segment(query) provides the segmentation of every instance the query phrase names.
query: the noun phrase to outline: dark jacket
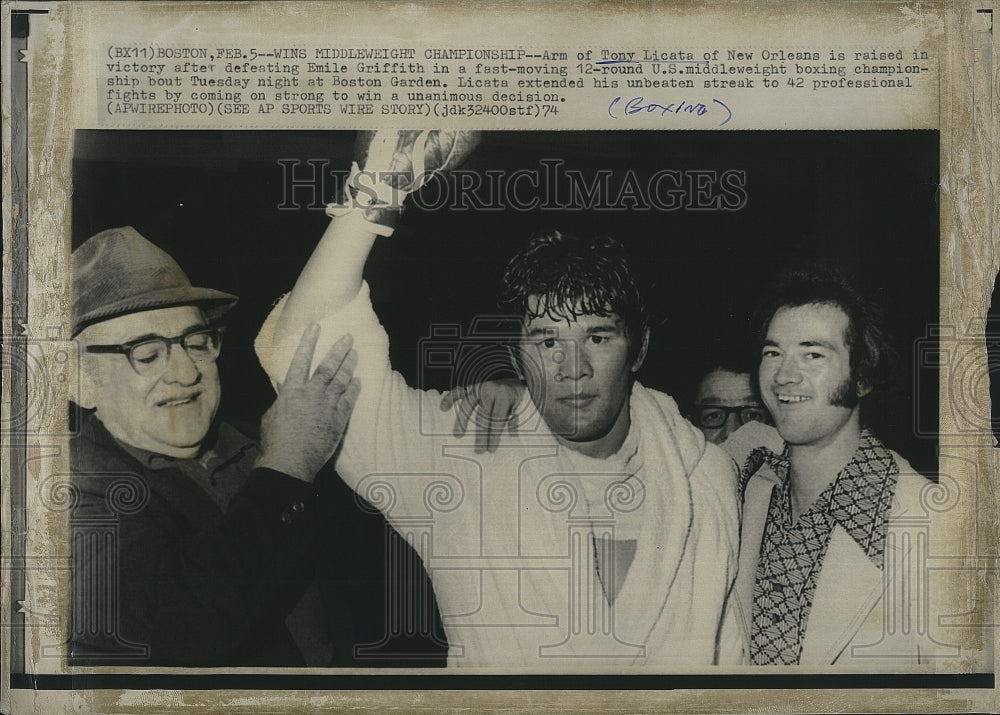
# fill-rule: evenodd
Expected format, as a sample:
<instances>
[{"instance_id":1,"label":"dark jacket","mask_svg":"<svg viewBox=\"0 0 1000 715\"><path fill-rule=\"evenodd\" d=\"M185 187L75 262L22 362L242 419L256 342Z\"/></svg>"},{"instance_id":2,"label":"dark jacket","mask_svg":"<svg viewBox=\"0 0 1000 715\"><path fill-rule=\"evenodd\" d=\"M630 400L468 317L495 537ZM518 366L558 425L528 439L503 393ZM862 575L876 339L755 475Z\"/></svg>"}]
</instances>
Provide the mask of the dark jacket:
<instances>
[{"instance_id":1,"label":"dark jacket","mask_svg":"<svg viewBox=\"0 0 1000 715\"><path fill-rule=\"evenodd\" d=\"M441 665L444 649L434 631L441 629L431 595L424 637L407 638L403 648L393 647L386 624L386 570L384 566L385 542L395 536L337 490L328 474L319 476L315 487L276 471L246 466L226 509L178 463L176 468L166 459L152 467L142 455L117 443L93 414L85 416L70 446L74 501L70 521L71 555L70 664L80 665L115 664L134 666L302 666L306 663L285 622L310 583L318 583L325 617L316 625L335 649L329 665ZM417 559L418 574L405 587L417 592L430 587ZM356 645L377 644L373 652L386 657L357 659ZM340 538L345 528L356 532L360 522L365 543L353 543ZM358 553L368 566L359 570ZM402 657L417 654L417 662Z\"/></svg>"}]
</instances>

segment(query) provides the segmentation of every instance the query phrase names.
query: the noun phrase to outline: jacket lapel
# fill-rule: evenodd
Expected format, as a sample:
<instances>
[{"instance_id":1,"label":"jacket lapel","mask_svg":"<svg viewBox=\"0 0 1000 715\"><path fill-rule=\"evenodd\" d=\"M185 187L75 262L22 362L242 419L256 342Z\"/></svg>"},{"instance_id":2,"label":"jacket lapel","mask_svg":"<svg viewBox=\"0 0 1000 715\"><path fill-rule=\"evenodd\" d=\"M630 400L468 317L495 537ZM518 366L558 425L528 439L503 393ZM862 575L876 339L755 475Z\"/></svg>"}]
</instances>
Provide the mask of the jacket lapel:
<instances>
[{"instance_id":1,"label":"jacket lapel","mask_svg":"<svg viewBox=\"0 0 1000 715\"><path fill-rule=\"evenodd\" d=\"M753 612L753 595L760 549L767 518L772 490L777 485L777 478L770 469L763 469L747 482L743 497L743 520L741 530L739 565L735 584L736 602L749 637Z\"/></svg>"},{"instance_id":2,"label":"jacket lapel","mask_svg":"<svg viewBox=\"0 0 1000 715\"><path fill-rule=\"evenodd\" d=\"M824 560L807 624L800 664L828 664L834 662L851 641L880 599L886 587L882 571L875 565L847 532L838 523L834 528ZM774 472L766 465L748 481L744 494L744 508L741 535L740 562L736 582L737 604L749 635L753 610L753 595L760 550L772 492L778 481Z\"/></svg>"},{"instance_id":3,"label":"jacket lapel","mask_svg":"<svg viewBox=\"0 0 1000 715\"><path fill-rule=\"evenodd\" d=\"M845 530L838 524L834 528L820 574L812 607L808 619L800 664L828 664L834 662L851 641L881 597L887 585L883 574Z\"/></svg>"}]
</instances>

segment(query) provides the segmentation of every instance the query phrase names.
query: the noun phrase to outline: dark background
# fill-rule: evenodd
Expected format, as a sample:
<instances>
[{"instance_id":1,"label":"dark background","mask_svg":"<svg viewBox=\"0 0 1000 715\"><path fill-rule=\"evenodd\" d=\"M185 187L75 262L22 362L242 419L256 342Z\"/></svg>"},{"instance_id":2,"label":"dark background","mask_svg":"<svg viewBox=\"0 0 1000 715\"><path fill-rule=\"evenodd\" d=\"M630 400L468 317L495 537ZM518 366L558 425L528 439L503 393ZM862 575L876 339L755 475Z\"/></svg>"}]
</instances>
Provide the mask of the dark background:
<instances>
[{"instance_id":1,"label":"dark background","mask_svg":"<svg viewBox=\"0 0 1000 715\"><path fill-rule=\"evenodd\" d=\"M561 159L564 169L612 170L612 197L630 167L641 180L660 170L745 170L747 203L738 211L582 210L476 211L408 209L393 238L378 241L367 268L376 308L390 335L394 365L412 383L447 389L448 372L420 374L420 345L435 323L457 323L465 330L476 315L496 313L494 299L505 262L529 235L547 230L613 235L629 247L657 321L641 380L686 402L699 376L721 352L751 363L749 317L756 298L782 265L800 259L821 258L839 263L883 306L899 357L895 384L866 398L862 415L882 439L924 473L936 473L938 374L934 368L915 369L928 327L938 321L939 243L937 196L938 132L628 132L489 132L463 169L544 171L541 159ZM252 352L252 338L274 300L291 287L328 221L308 187L288 196L287 175L279 160L314 160L326 177L322 201L332 201L352 158L353 132L285 131L262 132L78 131L76 135L72 216L74 247L97 231L128 224L175 257L195 283L235 293L242 299L229 318L225 350L220 358L224 388L223 415L236 422L258 417L274 395ZM313 167L300 163L295 178L308 179ZM302 208L281 208L295 198Z\"/></svg>"}]
</instances>

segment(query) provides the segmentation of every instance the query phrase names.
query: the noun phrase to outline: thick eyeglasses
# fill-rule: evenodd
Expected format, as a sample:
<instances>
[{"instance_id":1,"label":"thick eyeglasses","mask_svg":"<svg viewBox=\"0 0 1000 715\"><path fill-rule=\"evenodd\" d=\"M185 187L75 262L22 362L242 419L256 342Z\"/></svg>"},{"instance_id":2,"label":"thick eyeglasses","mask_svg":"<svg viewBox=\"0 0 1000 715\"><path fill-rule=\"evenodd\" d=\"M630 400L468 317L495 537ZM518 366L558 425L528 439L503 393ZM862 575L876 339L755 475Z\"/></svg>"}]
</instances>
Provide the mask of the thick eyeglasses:
<instances>
[{"instance_id":1,"label":"thick eyeglasses","mask_svg":"<svg viewBox=\"0 0 1000 715\"><path fill-rule=\"evenodd\" d=\"M215 361L221 350L223 327L203 328L199 327L172 338L160 337L144 338L119 345L91 345L86 347L86 352L104 354L124 354L135 372L143 376L154 375L165 370L168 363L170 350L173 345L180 345L193 362L201 364Z\"/></svg>"},{"instance_id":2,"label":"thick eyeglasses","mask_svg":"<svg viewBox=\"0 0 1000 715\"><path fill-rule=\"evenodd\" d=\"M753 421L771 424L771 420L766 410L759 406L736 406L696 405L695 417L702 428L718 428L723 426L730 414L736 414L740 425Z\"/></svg>"}]
</instances>

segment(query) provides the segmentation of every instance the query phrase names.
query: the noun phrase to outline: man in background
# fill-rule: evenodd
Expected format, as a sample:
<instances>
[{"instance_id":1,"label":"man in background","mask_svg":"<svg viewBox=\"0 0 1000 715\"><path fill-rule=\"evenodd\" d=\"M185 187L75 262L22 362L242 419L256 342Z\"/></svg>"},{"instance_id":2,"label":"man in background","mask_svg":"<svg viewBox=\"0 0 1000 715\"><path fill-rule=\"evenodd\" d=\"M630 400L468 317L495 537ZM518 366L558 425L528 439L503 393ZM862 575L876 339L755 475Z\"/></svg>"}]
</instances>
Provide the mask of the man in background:
<instances>
[{"instance_id":1,"label":"man in background","mask_svg":"<svg viewBox=\"0 0 1000 715\"><path fill-rule=\"evenodd\" d=\"M743 425L751 422L772 423L769 413L760 400L749 371L732 361L717 361L698 381L690 414L691 421L700 428L709 442L720 444Z\"/></svg>"}]
</instances>

